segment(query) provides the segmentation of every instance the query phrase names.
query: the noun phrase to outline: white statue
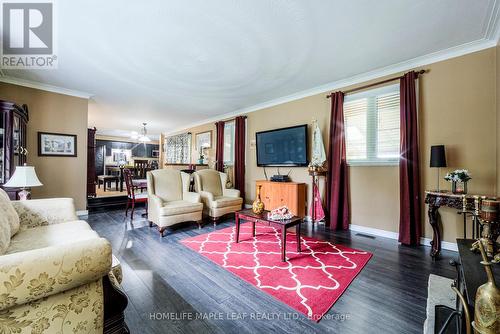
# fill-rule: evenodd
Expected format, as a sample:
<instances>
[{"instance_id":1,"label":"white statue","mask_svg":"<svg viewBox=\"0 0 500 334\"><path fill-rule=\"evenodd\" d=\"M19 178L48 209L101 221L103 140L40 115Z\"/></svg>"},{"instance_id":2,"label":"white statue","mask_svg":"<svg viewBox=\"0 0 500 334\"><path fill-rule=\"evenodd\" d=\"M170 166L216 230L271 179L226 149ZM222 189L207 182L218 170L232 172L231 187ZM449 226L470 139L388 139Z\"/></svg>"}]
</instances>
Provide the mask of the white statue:
<instances>
[{"instance_id":1,"label":"white statue","mask_svg":"<svg viewBox=\"0 0 500 334\"><path fill-rule=\"evenodd\" d=\"M320 128L316 120L313 120L313 131L312 138L313 142L312 149L312 158L308 168L317 170L324 168L326 157L325 147L324 146Z\"/></svg>"}]
</instances>

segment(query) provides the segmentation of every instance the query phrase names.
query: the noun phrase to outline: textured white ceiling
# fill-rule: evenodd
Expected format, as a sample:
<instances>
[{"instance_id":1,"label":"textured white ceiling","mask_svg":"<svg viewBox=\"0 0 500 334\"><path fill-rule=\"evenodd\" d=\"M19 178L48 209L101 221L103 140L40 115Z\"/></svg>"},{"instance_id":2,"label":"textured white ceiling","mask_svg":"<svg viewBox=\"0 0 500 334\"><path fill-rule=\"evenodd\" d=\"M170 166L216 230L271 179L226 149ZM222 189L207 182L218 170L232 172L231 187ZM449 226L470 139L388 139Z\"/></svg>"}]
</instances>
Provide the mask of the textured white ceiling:
<instances>
[{"instance_id":1,"label":"textured white ceiling","mask_svg":"<svg viewBox=\"0 0 500 334\"><path fill-rule=\"evenodd\" d=\"M111 134L140 129L141 122L148 122L149 133L168 132L190 124L326 84L422 56L483 39L491 28L492 12L497 10L496 0L367 0L349 1L317 0L313 1L295 0L210 0L180 0L122 1L73 0L57 1L59 30L58 43L59 68L55 70L3 71L7 76L90 93L89 125L97 127L101 133Z\"/></svg>"}]
</instances>

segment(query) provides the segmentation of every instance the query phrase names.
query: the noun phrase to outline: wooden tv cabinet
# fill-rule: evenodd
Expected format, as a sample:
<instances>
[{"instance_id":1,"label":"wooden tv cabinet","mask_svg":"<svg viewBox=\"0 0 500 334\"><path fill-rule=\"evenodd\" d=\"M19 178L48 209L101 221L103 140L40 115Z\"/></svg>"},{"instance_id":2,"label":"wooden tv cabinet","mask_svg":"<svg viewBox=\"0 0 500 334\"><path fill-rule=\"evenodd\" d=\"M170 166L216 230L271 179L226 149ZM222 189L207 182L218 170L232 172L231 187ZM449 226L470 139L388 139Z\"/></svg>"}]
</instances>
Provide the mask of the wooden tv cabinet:
<instances>
[{"instance_id":1,"label":"wooden tv cabinet","mask_svg":"<svg viewBox=\"0 0 500 334\"><path fill-rule=\"evenodd\" d=\"M261 199L264 203L266 210L272 210L281 206L287 206L294 215L303 218L305 217L307 204L306 195L306 183L286 182L275 182L260 180L256 182L256 191L259 185L261 185Z\"/></svg>"}]
</instances>

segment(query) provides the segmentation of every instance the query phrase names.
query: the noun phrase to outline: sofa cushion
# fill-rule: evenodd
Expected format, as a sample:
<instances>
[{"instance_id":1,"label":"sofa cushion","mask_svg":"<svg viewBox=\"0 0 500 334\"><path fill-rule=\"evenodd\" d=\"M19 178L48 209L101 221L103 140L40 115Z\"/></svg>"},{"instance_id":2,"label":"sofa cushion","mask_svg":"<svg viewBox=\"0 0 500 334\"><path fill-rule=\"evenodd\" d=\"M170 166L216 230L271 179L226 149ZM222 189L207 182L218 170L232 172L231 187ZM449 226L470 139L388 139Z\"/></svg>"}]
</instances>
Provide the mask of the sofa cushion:
<instances>
[{"instance_id":1,"label":"sofa cushion","mask_svg":"<svg viewBox=\"0 0 500 334\"><path fill-rule=\"evenodd\" d=\"M194 203L182 200L177 201L173 201L164 203L164 206L160 208L160 215L165 216L169 216L197 212L203 210L203 203Z\"/></svg>"},{"instance_id":2,"label":"sofa cushion","mask_svg":"<svg viewBox=\"0 0 500 334\"><path fill-rule=\"evenodd\" d=\"M215 196L221 196L222 192L221 177L219 172L209 169L205 169L207 170L202 170L197 172L201 181L201 188L200 190L212 193Z\"/></svg>"},{"instance_id":3,"label":"sofa cushion","mask_svg":"<svg viewBox=\"0 0 500 334\"><path fill-rule=\"evenodd\" d=\"M0 215L0 255L5 253L8 248L10 244L11 234L11 229L6 217L4 215Z\"/></svg>"},{"instance_id":4,"label":"sofa cushion","mask_svg":"<svg viewBox=\"0 0 500 334\"><path fill-rule=\"evenodd\" d=\"M67 244L87 239L99 238L98 234L84 221L73 221L67 223L51 225L41 226L21 231L12 238L6 253L9 254L57 245Z\"/></svg>"},{"instance_id":5,"label":"sofa cushion","mask_svg":"<svg viewBox=\"0 0 500 334\"><path fill-rule=\"evenodd\" d=\"M243 202L242 198L229 197L225 196L219 196L214 198L213 205L214 208L223 208L227 207L240 205L241 206Z\"/></svg>"},{"instance_id":6,"label":"sofa cushion","mask_svg":"<svg viewBox=\"0 0 500 334\"><path fill-rule=\"evenodd\" d=\"M20 226L20 222L19 217L12 204L6 192L2 189L0 189L0 215L5 217L10 226L10 236L15 235L19 230Z\"/></svg>"}]
</instances>

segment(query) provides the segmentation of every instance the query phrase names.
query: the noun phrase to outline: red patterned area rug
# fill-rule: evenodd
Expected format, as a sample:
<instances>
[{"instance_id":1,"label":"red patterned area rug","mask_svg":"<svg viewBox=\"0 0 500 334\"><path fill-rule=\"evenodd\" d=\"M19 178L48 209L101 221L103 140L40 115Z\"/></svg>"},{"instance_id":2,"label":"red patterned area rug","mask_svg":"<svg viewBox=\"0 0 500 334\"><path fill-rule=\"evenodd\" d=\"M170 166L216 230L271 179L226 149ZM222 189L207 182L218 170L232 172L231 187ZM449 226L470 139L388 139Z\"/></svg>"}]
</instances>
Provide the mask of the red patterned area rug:
<instances>
[{"instance_id":1,"label":"red patterned area rug","mask_svg":"<svg viewBox=\"0 0 500 334\"><path fill-rule=\"evenodd\" d=\"M287 262L281 262L281 244L280 231L272 227L256 223L256 238L252 237L251 223L240 224L240 243L235 243L235 226L182 240L183 244L201 254L222 267L315 321L319 321L324 314L328 311L370 259L373 254L302 236L301 253L296 252L297 248L295 235L288 232L286 248Z\"/></svg>"}]
</instances>

